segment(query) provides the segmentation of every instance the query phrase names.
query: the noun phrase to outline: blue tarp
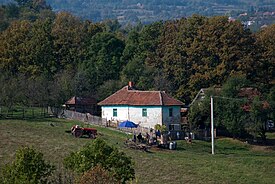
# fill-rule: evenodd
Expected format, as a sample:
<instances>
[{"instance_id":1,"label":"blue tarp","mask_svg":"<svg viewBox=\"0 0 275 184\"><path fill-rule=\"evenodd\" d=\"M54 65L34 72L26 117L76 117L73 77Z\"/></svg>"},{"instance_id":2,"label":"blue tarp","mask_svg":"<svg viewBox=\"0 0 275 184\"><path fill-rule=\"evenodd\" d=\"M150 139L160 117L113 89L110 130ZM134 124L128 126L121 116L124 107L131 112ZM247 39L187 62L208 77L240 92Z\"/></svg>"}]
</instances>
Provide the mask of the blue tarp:
<instances>
[{"instance_id":1,"label":"blue tarp","mask_svg":"<svg viewBox=\"0 0 275 184\"><path fill-rule=\"evenodd\" d=\"M118 127L119 128L137 128L138 126L138 125L131 121L127 120L128 121L121 122Z\"/></svg>"}]
</instances>

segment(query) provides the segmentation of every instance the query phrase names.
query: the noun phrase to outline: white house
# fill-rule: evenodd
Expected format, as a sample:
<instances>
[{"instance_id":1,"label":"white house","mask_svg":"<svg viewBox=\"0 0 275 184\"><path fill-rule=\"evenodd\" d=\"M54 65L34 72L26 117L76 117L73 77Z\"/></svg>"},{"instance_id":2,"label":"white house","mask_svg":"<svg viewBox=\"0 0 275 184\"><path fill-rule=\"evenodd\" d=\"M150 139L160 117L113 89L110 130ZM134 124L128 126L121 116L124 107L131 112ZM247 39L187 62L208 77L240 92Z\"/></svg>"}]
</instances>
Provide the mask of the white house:
<instances>
[{"instance_id":1,"label":"white house","mask_svg":"<svg viewBox=\"0 0 275 184\"><path fill-rule=\"evenodd\" d=\"M180 112L181 108L184 104L182 102L171 97L163 91L145 91L135 90L130 81L129 85L124 87L115 93L103 100L98 105L102 106L102 118L106 118L107 120L120 122L125 120L129 120L139 124L140 126L150 128L154 128L155 124L165 125L171 130L180 130L180 125L181 117Z\"/></svg>"}]
</instances>

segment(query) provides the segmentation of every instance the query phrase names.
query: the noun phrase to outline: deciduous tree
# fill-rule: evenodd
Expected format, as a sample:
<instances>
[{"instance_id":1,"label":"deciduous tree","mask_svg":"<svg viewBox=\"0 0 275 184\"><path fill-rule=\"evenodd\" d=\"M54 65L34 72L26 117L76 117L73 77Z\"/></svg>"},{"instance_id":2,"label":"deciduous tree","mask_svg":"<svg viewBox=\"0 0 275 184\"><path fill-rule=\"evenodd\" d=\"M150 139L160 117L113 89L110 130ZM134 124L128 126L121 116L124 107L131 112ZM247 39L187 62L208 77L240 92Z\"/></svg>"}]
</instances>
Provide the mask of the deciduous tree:
<instances>
[{"instance_id":1,"label":"deciduous tree","mask_svg":"<svg viewBox=\"0 0 275 184\"><path fill-rule=\"evenodd\" d=\"M118 151L118 149L110 146L106 144L106 142L101 139L96 139L92 144L88 144L79 151L71 153L68 157L65 158L65 165L66 167L75 171L79 173L83 173L99 165L111 173L115 178L119 182L123 183L134 178L135 174L132 160L122 152Z\"/></svg>"},{"instance_id":2,"label":"deciduous tree","mask_svg":"<svg viewBox=\"0 0 275 184\"><path fill-rule=\"evenodd\" d=\"M20 149L16 151L16 157L15 161L11 164L10 165L6 165L3 170L3 175L2 182L6 184L20 184L24 183L28 184L47 183L48 179L48 177L52 175L54 168L55 167L50 164L46 163L43 157L43 154L39 152L32 148L25 147Z\"/></svg>"}]
</instances>

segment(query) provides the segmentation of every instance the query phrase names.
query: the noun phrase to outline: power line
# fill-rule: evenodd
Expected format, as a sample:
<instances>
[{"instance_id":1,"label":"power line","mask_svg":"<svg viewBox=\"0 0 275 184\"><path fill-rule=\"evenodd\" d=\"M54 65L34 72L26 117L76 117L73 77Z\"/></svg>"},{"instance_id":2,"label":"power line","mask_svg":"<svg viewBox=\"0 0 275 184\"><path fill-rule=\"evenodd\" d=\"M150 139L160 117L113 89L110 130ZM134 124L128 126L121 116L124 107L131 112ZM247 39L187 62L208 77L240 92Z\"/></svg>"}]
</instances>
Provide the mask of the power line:
<instances>
[{"instance_id":1,"label":"power line","mask_svg":"<svg viewBox=\"0 0 275 184\"><path fill-rule=\"evenodd\" d=\"M237 98L228 97L220 96L213 96L211 97L218 98L225 99L239 101L243 101L248 99L242 98L243 99Z\"/></svg>"},{"instance_id":2,"label":"power line","mask_svg":"<svg viewBox=\"0 0 275 184\"><path fill-rule=\"evenodd\" d=\"M217 98L230 100L237 101L249 101L249 99L245 98L236 98L221 96L212 96L213 98ZM264 101L260 100L256 102L258 102L264 103L265 102L274 102L272 101L266 101L268 100Z\"/></svg>"}]
</instances>

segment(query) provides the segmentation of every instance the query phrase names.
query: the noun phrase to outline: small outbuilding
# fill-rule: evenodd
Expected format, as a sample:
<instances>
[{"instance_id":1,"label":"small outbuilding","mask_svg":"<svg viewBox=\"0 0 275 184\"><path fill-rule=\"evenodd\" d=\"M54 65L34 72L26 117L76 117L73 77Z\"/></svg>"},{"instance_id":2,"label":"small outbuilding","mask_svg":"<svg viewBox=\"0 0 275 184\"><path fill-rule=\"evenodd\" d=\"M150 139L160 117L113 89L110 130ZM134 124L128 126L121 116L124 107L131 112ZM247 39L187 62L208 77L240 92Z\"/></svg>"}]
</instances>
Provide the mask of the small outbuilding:
<instances>
[{"instance_id":1,"label":"small outbuilding","mask_svg":"<svg viewBox=\"0 0 275 184\"><path fill-rule=\"evenodd\" d=\"M65 103L65 106L67 110L75 111L77 112L84 113L97 114L97 100L94 98L88 97L90 98L84 97L78 97L74 96Z\"/></svg>"}]
</instances>

